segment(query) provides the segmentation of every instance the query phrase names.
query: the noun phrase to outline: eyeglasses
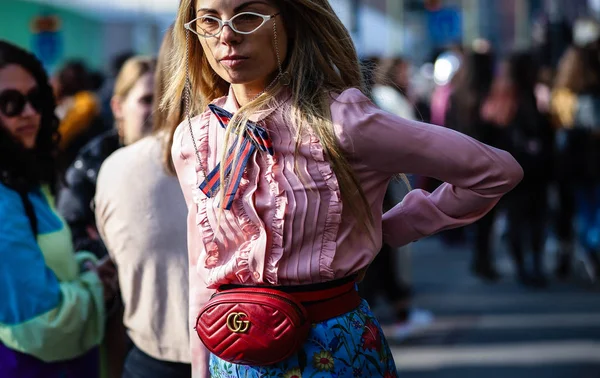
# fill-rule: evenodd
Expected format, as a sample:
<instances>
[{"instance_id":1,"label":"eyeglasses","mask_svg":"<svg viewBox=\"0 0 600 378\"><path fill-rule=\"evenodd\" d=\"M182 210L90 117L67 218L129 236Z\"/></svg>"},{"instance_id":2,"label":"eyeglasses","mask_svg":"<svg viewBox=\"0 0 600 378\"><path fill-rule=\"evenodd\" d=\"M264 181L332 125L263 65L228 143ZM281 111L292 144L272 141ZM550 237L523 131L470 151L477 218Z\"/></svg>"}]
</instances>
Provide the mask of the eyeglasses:
<instances>
[{"instance_id":1,"label":"eyeglasses","mask_svg":"<svg viewBox=\"0 0 600 378\"><path fill-rule=\"evenodd\" d=\"M207 38L216 36L221 33L225 25L229 26L234 32L241 34L250 34L256 31L268 21L280 14L276 13L271 15L265 15L253 12L242 12L234 16L229 20L222 20L216 17L208 15L202 16L184 24L184 28L201 37Z\"/></svg>"},{"instance_id":2,"label":"eyeglasses","mask_svg":"<svg viewBox=\"0 0 600 378\"><path fill-rule=\"evenodd\" d=\"M7 117L11 118L16 117L22 114L28 102L38 114L41 113L42 107L42 96L40 90L35 88L25 95L14 89L7 90L0 93L0 111Z\"/></svg>"}]
</instances>

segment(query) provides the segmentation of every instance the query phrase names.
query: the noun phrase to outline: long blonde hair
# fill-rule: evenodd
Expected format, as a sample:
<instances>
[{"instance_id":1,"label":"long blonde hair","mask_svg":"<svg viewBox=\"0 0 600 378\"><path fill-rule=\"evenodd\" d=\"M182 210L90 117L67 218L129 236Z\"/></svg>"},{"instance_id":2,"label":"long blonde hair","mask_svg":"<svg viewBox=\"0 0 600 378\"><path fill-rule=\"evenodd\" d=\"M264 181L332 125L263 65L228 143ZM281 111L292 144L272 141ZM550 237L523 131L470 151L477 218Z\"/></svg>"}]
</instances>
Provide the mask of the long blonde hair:
<instances>
[{"instance_id":1,"label":"long blonde hair","mask_svg":"<svg viewBox=\"0 0 600 378\"><path fill-rule=\"evenodd\" d=\"M558 69L555 80L555 88L563 88L572 91L573 93L578 94L590 89L596 89L600 83L600 74L597 69L599 67L597 54L596 50L572 46L564 53L559 62Z\"/></svg>"},{"instance_id":2,"label":"long blonde hair","mask_svg":"<svg viewBox=\"0 0 600 378\"><path fill-rule=\"evenodd\" d=\"M319 139L337 177L344 206L348 208L363 228L368 231L372 230L373 219L369 204L358 180L336 138L330 112L331 95L353 87L363 89L363 82L357 54L350 35L337 16L327 0L276 0L287 30L289 47L283 70L291 75L290 90L292 94L291 103L291 119L296 131L296 154L300 146L301 136L308 126ZM186 83L187 63L189 61L189 76L191 91L191 112L197 115L212 101L227 94L229 86L211 67L203 51L199 40L191 33L187 39L183 24L195 18L195 10L192 0L181 0L174 28L174 40L176 45L172 68L172 80L167 90L163 105L175 110L179 105L179 100ZM229 135L235 135L240 141L244 131L242 127L252 114L270 103L273 95L283 88L281 84L276 84L270 92L270 96L263 94L240 109L229 124L225 144L229 143Z\"/></svg>"},{"instance_id":3,"label":"long blonde hair","mask_svg":"<svg viewBox=\"0 0 600 378\"><path fill-rule=\"evenodd\" d=\"M133 56L126 61L119 72L116 79L113 91L113 98L118 98L118 102L123 102L127 97L140 79L147 74L154 74L156 66L156 59L148 56ZM115 126L119 130L119 134L123 139L123 125L121 120L115 119Z\"/></svg>"},{"instance_id":4,"label":"long blonde hair","mask_svg":"<svg viewBox=\"0 0 600 378\"><path fill-rule=\"evenodd\" d=\"M175 176L176 174L171 155L171 148L173 141L174 132L177 127L183 120L184 114L183 103L180 93L178 97L180 98L179 105L172 108L167 108L160 106L165 98L165 94L170 76L169 71L174 48L173 33L172 25L165 33L158 55L155 76L153 111L153 134L158 134L165 133L162 143L163 155L162 159L164 168L168 174Z\"/></svg>"},{"instance_id":5,"label":"long blonde hair","mask_svg":"<svg viewBox=\"0 0 600 378\"><path fill-rule=\"evenodd\" d=\"M586 91L596 89L600 84L600 77L597 54L595 50L583 47L571 46L562 56L559 62L554 84L551 100L551 112L555 126L569 129L574 127L575 112L577 105L577 96Z\"/></svg>"},{"instance_id":6,"label":"long blonde hair","mask_svg":"<svg viewBox=\"0 0 600 378\"><path fill-rule=\"evenodd\" d=\"M120 70L115 82L113 93L113 95L125 99L141 77L148 73L154 73L156 66L156 58L145 56L135 56L128 59Z\"/></svg>"}]
</instances>

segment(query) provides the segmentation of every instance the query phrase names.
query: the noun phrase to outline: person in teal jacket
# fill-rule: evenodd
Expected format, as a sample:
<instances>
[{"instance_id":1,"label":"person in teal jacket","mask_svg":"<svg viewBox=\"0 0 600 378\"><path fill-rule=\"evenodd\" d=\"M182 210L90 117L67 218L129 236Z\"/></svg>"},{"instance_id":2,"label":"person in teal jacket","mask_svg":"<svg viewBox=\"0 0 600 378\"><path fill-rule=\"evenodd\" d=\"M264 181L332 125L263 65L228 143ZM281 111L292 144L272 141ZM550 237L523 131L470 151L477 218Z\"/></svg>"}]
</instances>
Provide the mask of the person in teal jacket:
<instances>
[{"instance_id":1,"label":"person in teal jacket","mask_svg":"<svg viewBox=\"0 0 600 378\"><path fill-rule=\"evenodd\" d=\"M31 54L11 44L0 40L0 378L6 378L93 378L99 375L98 347L103 337L105 318L105 299L110 293L110 275L98 267L96 258L91 253L74 251L69 229L54 208L53 192L56 174L55 164L58 147L58 121L54 113L55 103L47 76L39 61Z\"/></svg>"}]
</instances>

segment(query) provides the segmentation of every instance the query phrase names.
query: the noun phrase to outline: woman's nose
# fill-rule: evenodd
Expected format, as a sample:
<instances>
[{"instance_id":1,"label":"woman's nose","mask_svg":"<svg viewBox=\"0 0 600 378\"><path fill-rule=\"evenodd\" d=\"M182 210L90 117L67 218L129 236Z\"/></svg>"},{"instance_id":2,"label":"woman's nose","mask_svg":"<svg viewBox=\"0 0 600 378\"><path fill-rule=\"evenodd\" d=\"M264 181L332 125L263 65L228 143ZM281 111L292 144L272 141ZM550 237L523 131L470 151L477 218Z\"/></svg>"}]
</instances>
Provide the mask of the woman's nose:
<instances>
[{"instance_id":1,"label":"woman's nose","mask_svg":"<svg viewBox=\"0 0 600 378\"><path fill-rule=\"evenodd\" d=\"M27 101L24 108L22 114L21 112L21 116L26 117L34 116L38 114L38 111L33 107L29 101Z\"/></svg>"},{"instance_id":2,"label":"woman's nose","mask_svg":"<svg viewBox=\"0 0 600 378\"><path fill-rule=\"evenodd\" d=\"M226 44L237 44L241 41L242 35L238 33L237 33L232 29L230 25L224 25L220 35L221 39L222 42Z\"/></svg>"}]
</instances>

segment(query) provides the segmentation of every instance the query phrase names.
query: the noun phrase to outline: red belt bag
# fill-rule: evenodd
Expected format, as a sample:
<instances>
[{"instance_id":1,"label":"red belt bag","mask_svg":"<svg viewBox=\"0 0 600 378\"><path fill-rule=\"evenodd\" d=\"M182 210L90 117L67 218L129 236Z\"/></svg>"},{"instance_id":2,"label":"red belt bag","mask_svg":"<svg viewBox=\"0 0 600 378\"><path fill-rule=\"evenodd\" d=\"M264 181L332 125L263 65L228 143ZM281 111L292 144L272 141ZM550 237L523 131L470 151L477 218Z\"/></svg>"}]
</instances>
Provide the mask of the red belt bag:
<instances>
[{"instance_id":1,"label":"red belt bag","mask_svg":"<svg viewBox=\"0 0 600 378\"><path fill-rule=\"evenodd\" d=\"M290 293L267 287L239 287L232 289L217 291L199 313L195 329L200 339L210 352L221 359L234 364L261 366L273 365L294 355L306 341L312 324L336 317L353 310L360 304L361 299L354 287L354 280L334 287L316 291L306 291Z\"/></svg>"}]
</instances>

